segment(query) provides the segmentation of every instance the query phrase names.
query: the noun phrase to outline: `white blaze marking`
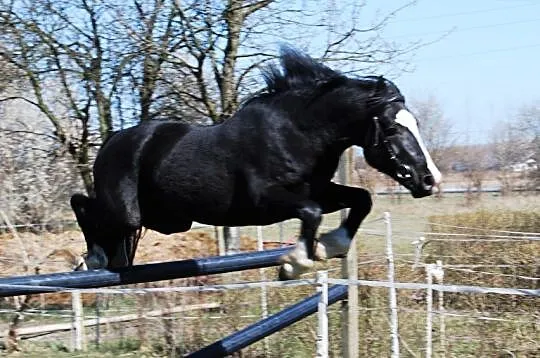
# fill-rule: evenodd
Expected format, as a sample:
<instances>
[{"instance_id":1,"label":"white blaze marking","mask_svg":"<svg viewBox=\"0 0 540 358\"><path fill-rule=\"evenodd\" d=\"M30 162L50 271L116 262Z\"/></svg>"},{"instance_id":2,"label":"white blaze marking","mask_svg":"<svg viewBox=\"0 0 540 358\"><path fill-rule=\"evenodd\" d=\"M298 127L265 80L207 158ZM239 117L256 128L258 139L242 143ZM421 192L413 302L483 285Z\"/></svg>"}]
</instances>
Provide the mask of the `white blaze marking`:
<instances>
[{"instance_id":1,"label":"white blaze marking","mask_svg":"<svg viewBox=\"0 0 540 358\"><path fill-rule=\"evenodd\" d=\"M428 169L431 173L434 179L435 185L437 185L441 182L442 176L432 159L424 144L424 143L420 135L416 119L414 117L408 110L402 109L396 115L395 121L401 125L405 126L413 134L417 141L426 159Z\"/></svg>"}]
</instances>

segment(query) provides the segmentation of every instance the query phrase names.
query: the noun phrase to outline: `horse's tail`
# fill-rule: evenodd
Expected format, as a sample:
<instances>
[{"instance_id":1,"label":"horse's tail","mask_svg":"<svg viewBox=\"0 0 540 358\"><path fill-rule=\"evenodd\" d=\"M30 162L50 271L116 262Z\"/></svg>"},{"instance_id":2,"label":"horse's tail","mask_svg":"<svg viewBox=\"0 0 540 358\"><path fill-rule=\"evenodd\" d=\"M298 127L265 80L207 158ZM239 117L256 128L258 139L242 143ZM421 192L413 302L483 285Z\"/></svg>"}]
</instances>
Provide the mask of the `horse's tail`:
<instances>
[{"instance_id":1,"label":"horse's tail","mask_svg":"<svg viewBox=\"0 0 540 358\"><path fill-rule=\"evenodd\" d=\"M124 237L126 248L128 255L129 262L129 266L133 265L134 260L139 241L143 237L147 230L143 228L138 228L140 229L133 230L127 233Z\"/></svg>"}]
</instances>

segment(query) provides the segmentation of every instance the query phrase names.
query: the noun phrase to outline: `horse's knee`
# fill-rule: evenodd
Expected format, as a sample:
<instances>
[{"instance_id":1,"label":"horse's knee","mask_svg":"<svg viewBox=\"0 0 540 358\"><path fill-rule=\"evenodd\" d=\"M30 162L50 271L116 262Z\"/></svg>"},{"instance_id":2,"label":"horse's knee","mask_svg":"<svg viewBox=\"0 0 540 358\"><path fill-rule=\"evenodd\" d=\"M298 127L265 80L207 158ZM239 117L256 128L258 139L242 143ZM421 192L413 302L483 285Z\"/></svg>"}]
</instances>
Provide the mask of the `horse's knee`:
<instances>
[{"instance_id":1,"label":"horse's knee","mask_svg":"<svg viewBox=\"0 0 540 358\"><path fill-rule=\"evenodd\" d=\"M125 207L119 208L118 215L118 222L131 230L135 230L139 229L142 225L142 219L138 203L129 202L131 203L126 203Z\"/></svg>"},{"instance_id":2,"label":"horse's knee","mask_svg":"<svg viewBox=\"0 0 540 358\"><path fill-rule=\"evenodd\" d=\"M318 226L321 220L323 212L321 207L315 203L311 203L313 204L306 205L299 209L298 214L300 220L305 224Z\"/></svg>"}]
</instances>

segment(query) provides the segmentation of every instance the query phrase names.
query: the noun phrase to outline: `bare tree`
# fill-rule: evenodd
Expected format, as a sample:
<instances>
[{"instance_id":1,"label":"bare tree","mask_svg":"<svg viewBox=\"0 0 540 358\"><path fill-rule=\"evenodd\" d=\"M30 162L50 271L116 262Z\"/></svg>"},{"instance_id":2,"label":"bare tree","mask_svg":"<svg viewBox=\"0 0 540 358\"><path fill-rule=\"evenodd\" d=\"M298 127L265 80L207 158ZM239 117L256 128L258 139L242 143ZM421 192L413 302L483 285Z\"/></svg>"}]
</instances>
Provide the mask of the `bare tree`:
<instances>
[{"instance_id":1,"label":"bare tree","mask_svg":"<svg viewBox=\"0 0 540 358\"><path fill-rule=\"evenodd\" d=\"M35 107L18 102L4 103L0 124L0 161L2 169L0 171L0 207L15 224L41 224L30 228L37 230L51 227L52 223L62 220L67 207L70 192L76 189L80 190L80 182L77 178L74 165L70 158L65 156L62 147L57 145L56 139L51 133L51 125Z\"/></svg>"},{"instance_id":2,"label":"bare tree","mask_svg":"<svg viewBox=\"0 0 540 358\"><path fill-rule=\"evenodd\" d=\"M322 0L302 4L273 0L184 1L172 0L130 0L124 2L93 0L0 0L0 58L17 68L27 81L31 93L0 97L0 101L23 101L39 109L52 125L51 135L73 160L87 191L92 194L91 162L97 147L116 129L147 120L169 118L202 123L220 123L234 113L242 99L260 85L253 71L275 56L277 45L285 42L305 50L324 61L332 62L343 70L371 74L382 66L398 71L406 67L408 56L425 43L413 42L401 46L384 39L383 32L386 25L404 8L413 5L415 1L406 1L394 10L377 16L368 23L361 17L366 2L341 1L339 7L332 1Z\"/></svg>"},{"instance_id":3,"label":"bare tree","mask_svg":"<svg viewBox=\"0 0 540 358\"><path fill-rule=\"evenodd\" d=\"M89 165L90 135L89 131L92 124L98 124L102 139L106 137L112 129L110 93L105 92L103 75L104 71L101 25L98 20L99 7L85 1L56 4L52 1L1 1L0 6L0 55L2 59L18 69L25 76L31 94L21 93L3 97L2 101L21 100L37 108L47 117L53 128L52 133L57 142L64 147L75 160L84 183L88 191L92 190L91 171ZM60 107L50 95L51 86L55 93L61 92L65 99ZM71 121L76 122L74 131L70 131ZM93 116L97 117L97 121L92 123ZM82 17L84 21L77 22Z\"/></svg>"},{"instance_id":4,"label":"bare tree","mask_svg":"<svg viewBox=\"0 0 540 358\"><path fill-rule=\"evenodd\" d=\"M534 189L540 184L540 173L538 167L538 163L540 152L540 106L537 102L521 108L512 119L505 121L498 122L492 129L492 141L493 149L499 168L500 166L499 178L504 189L511 190L515 185L515 181L523 177L529 179L529 183Z\"/></svg>"},{"instance_id":5,"label":"bare tree","mask_svg":"<svg viewBox=\"0 0 540 358\"><path fill-rule=\"evenodd\" d=\"M188 1L160 0L132 0L125 2L90 0L69 0L61 2L50 0L0 0L0 58L17 68L27 81L31 95L3 96L2 101L22 100L38 108L52 124L52 133L56 140L74 160L87 191L92 192L91 160L97 146L117 128L165 115L186 120L218 123L232 114L240 103L240 97L253 87L252 71L260 64L272 58L278 42L288 42L307 49L325 60L345 62L350 70L371 70L381 65L394 63L422 44L415 43L399 46L385 40L380 34L388 22L403 8L414 3L408 2L368 24L361 22L360 15L365 3L350 1L340 3L339 11L333 2L323 1L301 4L271 0ZM61 96L64 101L53 101L50 91ZM321 42L323 46L312 45Z\"/></svg>"},{"instance_id":6,"label":"bare tree","mask_svg":"<svg viewBox=\"0 0 540 358\"><path fill-rule=\"evenodd\" d=\"M532 189L537 189L540 185L540 101L538 101L520 109L517 118L517 127L527 144L525 149L526 151L524 154L531 166L527 168L530 185Z\"/></svg>"},{"instance_id":7,"label":"bare tree","mask_svg":"<svg viewBox=\"0 0 540 358\"><path fill-rule=\"evenodd\" d=\"M451 158L446 154L449 148L453 146L457 139L454 133L452 122L445 116L440 102L433 96L430 96L425 100L413 99L410 105L419 121L422 133L422 137L434 161L444 170L448 170L451 164L450 162Z\"/></svg>"}]
</instances>

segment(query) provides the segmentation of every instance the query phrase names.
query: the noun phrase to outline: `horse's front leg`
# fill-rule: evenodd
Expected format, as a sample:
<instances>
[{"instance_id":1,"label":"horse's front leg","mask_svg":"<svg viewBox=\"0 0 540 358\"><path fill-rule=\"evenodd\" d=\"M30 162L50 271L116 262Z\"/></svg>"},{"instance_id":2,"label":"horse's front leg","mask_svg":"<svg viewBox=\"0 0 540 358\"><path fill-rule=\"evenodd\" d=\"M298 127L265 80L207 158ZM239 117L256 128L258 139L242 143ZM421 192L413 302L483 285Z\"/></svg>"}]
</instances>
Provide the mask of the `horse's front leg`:
<instances>
[{"instance_id":1,"label":"horse's front leg","mask_svg":"<svg viewBox=\"0 0 540 358\"><path fill-rule=\"evenodd\" d=\"M349 249L352 239L356 233L361 223L371 210L372 204L371 196L367 190L361 188L344 186L333 183L329 183L327 187L322 190L316 199L321 206L324 213L334 212L341 209L350 208L347 218L341 224L337 229L321 235L318 240L315 250L315 257L320 260L323 260L336 257L342 257L346 255Z\"/></svg>"},{"instance_id":2,"label":"horse's front leg","mask_svg":"<svg viewBox=\"0 0 540 358\"><path fill-rule=\"evenodd\" d=\"M301 220L301 232L295 248L290 252L283 256L279 276L281 280L297 278L301 274L309 270L314 264L313 260L315 256L315 247L314 242L316 233L321 221L322 215L322 208L317 202L307 199L304 196L292 193L282 188L273 188L268 194L265 204L267 212L279 212L291 218L297 218Z\"/></svg>"}]
</instances>

